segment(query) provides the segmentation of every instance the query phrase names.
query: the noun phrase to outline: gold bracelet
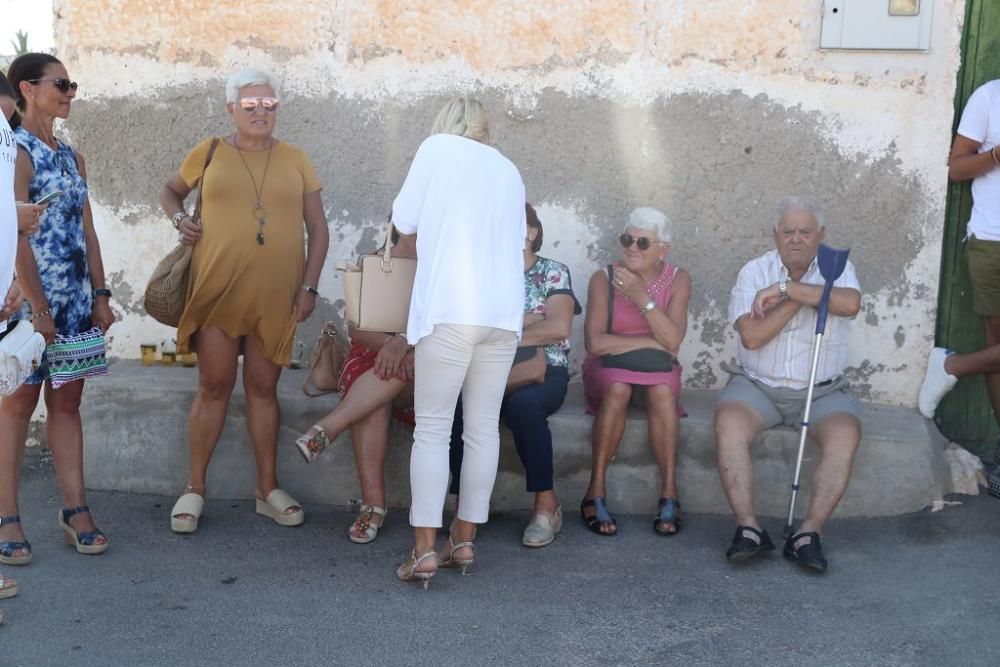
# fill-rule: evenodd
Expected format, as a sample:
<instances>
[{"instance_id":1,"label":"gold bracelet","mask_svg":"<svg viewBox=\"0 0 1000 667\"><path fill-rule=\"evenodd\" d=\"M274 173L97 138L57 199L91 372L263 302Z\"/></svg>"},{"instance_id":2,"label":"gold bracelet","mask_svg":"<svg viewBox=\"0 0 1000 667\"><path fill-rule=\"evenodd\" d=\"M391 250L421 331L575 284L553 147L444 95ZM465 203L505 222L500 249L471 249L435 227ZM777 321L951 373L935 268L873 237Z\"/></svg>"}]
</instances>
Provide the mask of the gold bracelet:
<instances>
[{"instance_id":1,"label":"gold bracelet","mask_svg":"<svg viewBox=\"0 0 1000 667\"><path fill-rule=\"evenodd\" d=\"M30 319L34 321L50 315L50 310L44 310L37 313L33 313Z\"/></svg>"}]
</instances>

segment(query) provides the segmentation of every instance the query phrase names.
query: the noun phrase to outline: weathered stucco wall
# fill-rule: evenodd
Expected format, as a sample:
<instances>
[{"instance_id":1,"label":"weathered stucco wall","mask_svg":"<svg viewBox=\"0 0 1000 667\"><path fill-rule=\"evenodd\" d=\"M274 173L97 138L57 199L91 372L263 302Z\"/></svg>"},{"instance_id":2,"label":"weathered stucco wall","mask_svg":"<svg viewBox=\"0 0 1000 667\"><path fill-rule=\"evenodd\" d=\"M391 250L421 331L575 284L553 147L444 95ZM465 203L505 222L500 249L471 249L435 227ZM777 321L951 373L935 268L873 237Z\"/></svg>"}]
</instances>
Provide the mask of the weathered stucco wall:
<instances>
[{"instance_id":1,"label":"weathered stucco wall","mask_svg":"<svg viewBox=\"0 0 1000 667\"><path fill-rule=\"evenodd\" d=\"M734 336L724 320L729 290L741 263L769 248L773 205L785 194L811 194L827 208L830 242L849 246L866 292L854 335L850 374L864 397L913 405L933 331L955 74L958 67L963 1L937 0L930 53L828 52L819 51L821 0L717 0L709 4L674 0L569 0L553 3L495 0L301 0L281 2L253 0L63 0L56 2L58 51L82 89L65 131L88 158L95 214L122 322L113 329L113 350L123 356L137 356L141 340L166 338L170 332L142 315L140 297L147 275L175 237L157 206L156 191L198 139L227 131L223 86L226 75L247 64L263 64L285 78L279 135L308 149L322 177L333 245L321 283L323 308L299 336L309 344L321 320L341 313L341 285L334 262L371 248L412 155L442 102L458 92L480 94L495 114L497 145L519 165L546 228L544 254L569 263L582 301L589 275L618 254L614 237L631 207L654 205L668 212L675 224L674 260L691 271L694 281L690 331L682 352L686 385L705 389L724 380L718 365L733 355ZM582 359L581 317L574 332L575 364Z\"/></svg>"}]
</instances>

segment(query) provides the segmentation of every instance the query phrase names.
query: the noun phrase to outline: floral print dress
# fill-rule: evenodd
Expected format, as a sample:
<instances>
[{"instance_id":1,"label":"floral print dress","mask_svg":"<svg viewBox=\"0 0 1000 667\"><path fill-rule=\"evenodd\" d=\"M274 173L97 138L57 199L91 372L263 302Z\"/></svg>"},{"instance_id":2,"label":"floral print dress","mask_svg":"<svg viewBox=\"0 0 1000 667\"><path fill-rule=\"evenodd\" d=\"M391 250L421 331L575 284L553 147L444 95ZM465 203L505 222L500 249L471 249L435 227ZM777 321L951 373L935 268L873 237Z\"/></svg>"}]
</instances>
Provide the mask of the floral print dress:
<instances>
[{"instance_id":1,"label":"floral print dress","mask_svg":"<svg viewBox=\"0 0 1000 667\"><path fill-rule=\"evenodd\" d=\"M68 144L58 140L55 151L39 138L18 127L14 133L18 145L26 150L32 161L34 174L29 183L29 200L34 201L54 190L60 190L63 194L51 202L41 217L37 233L29 237L41 283L57 333L63 335L75 335L91 330L93 301L83 224L83 211L88 192L87 184L79 171L75 153ZM45 363L27 380L28 384L39 384L49 375ZM32 313L26 301L20 317L30 318Z\"/></svg>"}]
</instances>

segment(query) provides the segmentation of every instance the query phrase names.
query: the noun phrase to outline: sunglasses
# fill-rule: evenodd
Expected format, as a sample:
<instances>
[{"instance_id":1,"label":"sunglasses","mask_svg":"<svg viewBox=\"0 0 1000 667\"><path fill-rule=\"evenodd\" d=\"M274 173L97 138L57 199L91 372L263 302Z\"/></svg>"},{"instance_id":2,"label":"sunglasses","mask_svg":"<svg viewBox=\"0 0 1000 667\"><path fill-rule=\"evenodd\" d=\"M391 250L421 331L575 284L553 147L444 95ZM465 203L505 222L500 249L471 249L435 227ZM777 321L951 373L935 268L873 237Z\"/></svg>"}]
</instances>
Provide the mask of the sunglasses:
<instances>
[{"instance_id":1,"label":"sunglasses","mask_svg":"<svg viewBox=\"0 0 1000 667\"><path fill-rule=\"evenodd\" d=\"M620 244L626 249L632 246L634 242L640 251L645 251L655 244L659 244L660 242L653 241L649 238L645 237L634 237L627 233L622 233L619 238Z\"/></svg>"},{"instance_id":2,"label":"sunglasses","mask_svg":"<svg viewBox=\"0 0 1000 667\"><path fill-rule=\"evenodd\" d=\"M247 113L254 113L259 106L263 107L264 111L272 113L276 111L279 105L279 100L275 97L244 97L239 100L240 107Z\"/></svg>"},{"instance_id":3,"label":"sunglasses","mask_svg":"<svg viewBox=\"0 0 1000 667\"><path fill-rule=\"evenodd\" d=\"M77 91L78 87L78 83L64 78L57 78L53 79L36 79L28 80L28 83L36 85L42 82L52 82L56 88L58 88L60 92L64 94L71 90Z\"/></svg>"}]
</instances>

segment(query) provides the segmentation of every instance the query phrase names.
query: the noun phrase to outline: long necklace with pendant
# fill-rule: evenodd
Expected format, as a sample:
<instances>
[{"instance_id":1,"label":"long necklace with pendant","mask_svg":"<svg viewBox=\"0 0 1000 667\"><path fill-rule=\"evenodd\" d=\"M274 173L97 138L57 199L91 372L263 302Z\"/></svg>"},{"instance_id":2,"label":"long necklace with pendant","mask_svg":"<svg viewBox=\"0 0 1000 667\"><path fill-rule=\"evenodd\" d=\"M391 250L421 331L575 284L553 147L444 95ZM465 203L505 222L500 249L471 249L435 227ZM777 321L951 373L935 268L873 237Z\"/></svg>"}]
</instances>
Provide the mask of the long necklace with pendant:
<instances>
[{"instance_id":1,"label":"long necklace with pendant","mask_svg":"<svg viewBox=\"0 0 1000 667\"><path fill-rule=\"evenodd\" d=\"M262 193L268 170L272 149L273 151L273 140L269 147L262 178L259 188L256 182L255 178L238 145L235 133L233 136L233 145L237 150L241 160L253 184L255 193L255 202L253 208L253 216L257 223L258 227L256 238L258 245L263 245L265 240L264 233L264 227L266 223L266 212L262 200Z\"/></svg>"}]
</instances>

